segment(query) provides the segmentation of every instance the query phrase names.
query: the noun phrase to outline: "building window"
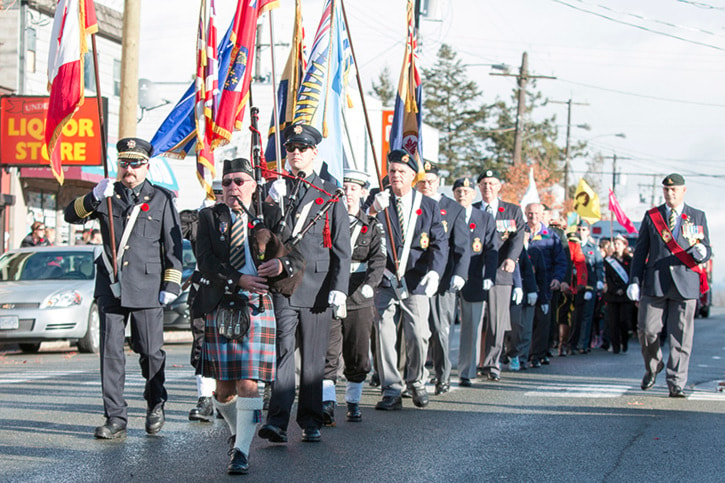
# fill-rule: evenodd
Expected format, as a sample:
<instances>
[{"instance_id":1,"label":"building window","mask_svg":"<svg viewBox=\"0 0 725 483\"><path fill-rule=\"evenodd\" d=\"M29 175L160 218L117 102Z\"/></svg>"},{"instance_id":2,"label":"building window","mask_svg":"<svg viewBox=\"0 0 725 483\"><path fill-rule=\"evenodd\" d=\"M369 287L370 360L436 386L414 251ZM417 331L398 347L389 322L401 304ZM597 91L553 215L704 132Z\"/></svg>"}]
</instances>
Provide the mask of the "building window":
<instances>
[{"instance_id":1,"label":"building window","mask_svg":"<svg viewBox=\"0 0 725 483\"><path fill-rule=\"evenodd\" d=\"M33 28L28 28L26 31L26 64L25 68L28 73L36 73L36 30Z\"/></svg>"},{"instance_id":2,"label":"building window","mask_svg":"<svg viewBox=\"0 0 725 483\"><path fill-rule=\"evenodd\" d=\"M113 84L114 96L120 97L121 79L121 61L114 58L113 69Z\"/></svg>"},{"instance_id":3,"label":"building window","mask_svg":"<svg viewBox=\"0 0 725 483\"><path fill-rule=\"evenodd\" d=\"M84 78L84 87L86 92L96 93L95 73L94 72L93 55L89 52L84 54L83 74Z\"/></svg>"}]
</instances>

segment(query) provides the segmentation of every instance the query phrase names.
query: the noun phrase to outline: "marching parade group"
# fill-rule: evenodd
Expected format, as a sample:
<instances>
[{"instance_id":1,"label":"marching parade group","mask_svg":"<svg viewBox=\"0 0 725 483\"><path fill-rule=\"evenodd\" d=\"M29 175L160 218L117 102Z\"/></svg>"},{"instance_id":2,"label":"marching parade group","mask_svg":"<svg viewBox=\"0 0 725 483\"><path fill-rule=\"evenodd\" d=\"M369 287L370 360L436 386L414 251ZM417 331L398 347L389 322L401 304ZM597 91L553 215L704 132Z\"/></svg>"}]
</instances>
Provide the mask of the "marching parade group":
<instances>
[{"instance_id":1,"label":"marching parade group","mask_svg":"<svg viewBox=\"0 0 725 483\"><path fill-rule=\"evenodd\" d=\"M113 439L126 436L127 406L123 393L125 372L124 329L128 319L132 325L132 349L140 355L147 405L146 432L156 434L164 425L164 365L162 307L181 293L181 236L192 238L197 261L190 300L195 335L191 359L197 375L199 401L188 418L207 422L219 413L231 429L228 474L243 474L249 471L249 450L254 434L273 443L286 443L293 404L297 396L296 420L305 442L321 441L321 427L335 425L337 375L344 374L345 418L352 423L363 420L360 402L365 381L382 389L376 410L400 410L407 395L418 409L430 404L426 384L433 384L435 396L449 392L455 363L459 386L468 388L477 377L496 383L502 376L502 367L515 372L548 364L551 357L588 353L593 347L610 348L613 353L627 351L631 332L637 334L646 366L641 389L650 389L665 363L659 343L664 324L668 340L667 382L671 397L683 397L692 339L695 302L701 288L699 265L711 256L705 213L684 204L685 180L677 173L663 180L664 204L646 213L633 255L624 236L597 245L585 220L569 230L539 202L521 207L498 198L504 178L487 167L475 178L455 179L452 199L439 193L439 171L428 163L422 167L406 151L394 150L387 155L388 186L372 190L366 173L345 170L342 190L314 172L321 134L311 126L295 123L284 131L289 176L263 184L249 159L225 160L216 203L201 209L191 223L182 223L169 192L146 181L152 146L141 139L125 138L118 142L118 181L106 179L66 208L67 222L99 221L105 248L98 262L96 289L101 318L101 372L105 423L94 430L96 439ZM460 322L459 360L450 361L451 326ZM482 200L474 204L477 188Z\"/></svg>"}]
</instances>

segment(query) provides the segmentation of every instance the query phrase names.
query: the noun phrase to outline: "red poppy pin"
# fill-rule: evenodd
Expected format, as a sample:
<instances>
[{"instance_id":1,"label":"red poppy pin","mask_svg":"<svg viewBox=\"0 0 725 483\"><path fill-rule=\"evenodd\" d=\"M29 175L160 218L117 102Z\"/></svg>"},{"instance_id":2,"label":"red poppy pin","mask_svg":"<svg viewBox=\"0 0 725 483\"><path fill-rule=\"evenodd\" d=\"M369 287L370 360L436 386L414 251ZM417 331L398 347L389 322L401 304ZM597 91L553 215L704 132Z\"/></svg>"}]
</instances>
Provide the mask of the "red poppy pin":
<instances>
[{"instance_id":1,"label":"red poppy pin","mask_svg":"<svg viewBox=\"0 0 725 483\"><path fill-rule=\"evenodd\" d=\"M253 229L255 225L253 222L248 222L248 227L249 229Z\"/></svg>"},{"instance_id":2,"label":"red poppy pin","mask_svg":"<svg viewBox=\"0 0 725 483\"><path fill-rule=\"evenodd\" d=\"M681 217L683 220L687 220L688 218L688 216L687 215L683 213L681 216Z\"/></svg>"},{"instance_id":3,"label":"red poppy pin","mask_svg":"<svg viewBox=\"0 0 725 483\"><path fill-rule=\"evenodd\" d=\"M324 200L321 198L317 198L315 201L316 204L319 205L323 204Z\"/></svg>"},{"instance_id":4,"label":"red poppy pin","mask_svg":"<svg viewBox=\"0 0 725 483\"><path fill-rule=\"evenodd\" d=\"M361 233L363 234L367 233L368 229L368 227L364 225L363 225L361 229Z\"/></svg>"},{"instance_id":5,"label":"red poppy pin","mask_svg":"<svg viewBox=\"0 0 725 483\"><path fill-rule=\"evenodd\" d=\"M445 216L447 213L445 209L441 209L440 212L442 216Z\"/></svg>"},{"instance_id":6,"label":"red poppy pin","mask_svg":"<svg viewBox=\"0 0 725 483\"><path fill-rule=\"evenodd\" d=\"M502 213L504 212L504 208L503 207L499 207L498 210L498 211Z\"/></svg>"},{"instance_id":7,"label":"red poppy pin","mask_svg":"<svg viewBox=\"0 0 725 483\"><path fill-rule=\"evenodd\" d=\"M593 255L594 252L592 251L588 251L588 255Z\"/></svg>"},{"instance_id":8,"label":"red poppy pin","mask_svg":"<svg viewBox=\"0 0 725 483\"><path fill-rule=\"evenodd\" d=\"M474 223L470 223L469 227L472 231L473 230L476 228L476 224Z\"/></svg>"},{"instance_id":9,"label":"red poppy pin","mask_svg":"<svg viewBox=\"0 0 725 483\"><path fill-rule=\"evenodd\" d=\"M422 213L422 209L418 209L417 211L416 209L416 215L420 216Z\"/></svg>"},{"instance_id":10,"label":"red poppy pin","mask_svg":"<svg viewBox=\"0 0 725 483\"><path fill-rule=\"evenodd\" d=\"M149 210L149 205L147 203L143 203L140 208L141 210L145 212Z\"/></svg>"},{"instance_id":11,"label":"red poppy pin","mask_svg":"<svg viewBox=\"0 0 725 483\"><path fill-rule=\"evenodd\" d=\"M548 233L548 231L544 230L542 232L543 235L547 235Z\"/></svg>"}]
</instances>

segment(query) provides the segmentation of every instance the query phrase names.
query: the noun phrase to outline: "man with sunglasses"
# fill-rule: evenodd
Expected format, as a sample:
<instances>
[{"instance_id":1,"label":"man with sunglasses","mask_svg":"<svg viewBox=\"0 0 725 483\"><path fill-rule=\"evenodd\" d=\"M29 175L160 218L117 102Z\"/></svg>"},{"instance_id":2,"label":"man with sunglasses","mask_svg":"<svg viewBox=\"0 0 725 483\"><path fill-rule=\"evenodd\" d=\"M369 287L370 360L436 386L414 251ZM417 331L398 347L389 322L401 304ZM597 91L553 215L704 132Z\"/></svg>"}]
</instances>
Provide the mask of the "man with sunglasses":
<instances>
[{"instance_id":1,"label":"man with sunglasses","mask_svg":"<svg viewBox=\"0 0 725 483\"><path fill-rule=\"evenodd\" d=\"M175 207L174 194L147 181L148 165L153 149L149 142L136 138L124 138L117 142L118 158L118 182L110 178L101 180L89 193L74 200L65 208L65 219L67 223L81 224L91 219L99 220L104 249L97 262L98 270L94 295L99 309L101 333L101 380L106 422L94 430L97 439L113 439L125 437L128 418L126 401L123 396L125 373L125 359L124 346L126 321L131 318L131 347L139 354L142 373L147 382L143 394L147 404L145 429L148 434L158 434L164 423L164 404L167 399L164 370L166 356L163 350L163 306L173 301L181 291L182 243L179 216ZM112 217L116 252L115 264L112 257L110 223ZM111 214L106 199L111 199Z\"/></svg>"},{"instance_id":2,"label":"man with sunglasses","mask_svg":"<svg viewBox=\"0 0 725 483\"><path fill-rule=\"evenodd\" d=\"M302 429L302 441L318 443L321 439L320 429L323 425L322 394L325 360L332 317L344 318L350 271L351 246L348 215L343 198L333 204L327 214L310 228L302 238L297 248L307 262L301 283L291 295L272 294L277 326L277 374L273 387L266 424L259 430L259 436L275 443L287 443L287 429L295 396L295 344L299 344L301 355L300 387L296 421ZM323 137L314 127L298 123L285 128L284 135L289 170L296 179L277 180L273 185L278 199L282 197L286 225L292 229L293 237L302 231L336 190L338 185L320 178L314 171L318 153L317 146Z\"/></svg>"}]
</instances>

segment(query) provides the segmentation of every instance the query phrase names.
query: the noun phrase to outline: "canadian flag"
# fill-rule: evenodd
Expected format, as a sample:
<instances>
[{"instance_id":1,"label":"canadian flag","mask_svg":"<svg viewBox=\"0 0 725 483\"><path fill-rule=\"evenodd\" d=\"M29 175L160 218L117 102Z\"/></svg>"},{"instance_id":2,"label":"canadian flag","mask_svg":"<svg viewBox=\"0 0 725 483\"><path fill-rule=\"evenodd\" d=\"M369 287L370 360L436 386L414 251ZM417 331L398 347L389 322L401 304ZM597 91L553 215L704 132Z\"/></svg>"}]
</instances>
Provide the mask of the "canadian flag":
<instances>
[{"instance_id":1,"label":"canadian flag","mask_svg":"<svg viewBox=\"0 0 725 483\"><path fill-rule=\"evenodd\" d=\"M56 9L49 50L48 73L50 98L46 117L45 138L51 169L58 182L62 185L64 180L60 148L56 149L63 127L83 102L84 97L83 56L88 51L86 35L95 33L98 29L93 0L59 0Z\"/></svg>"}]
</instances>

